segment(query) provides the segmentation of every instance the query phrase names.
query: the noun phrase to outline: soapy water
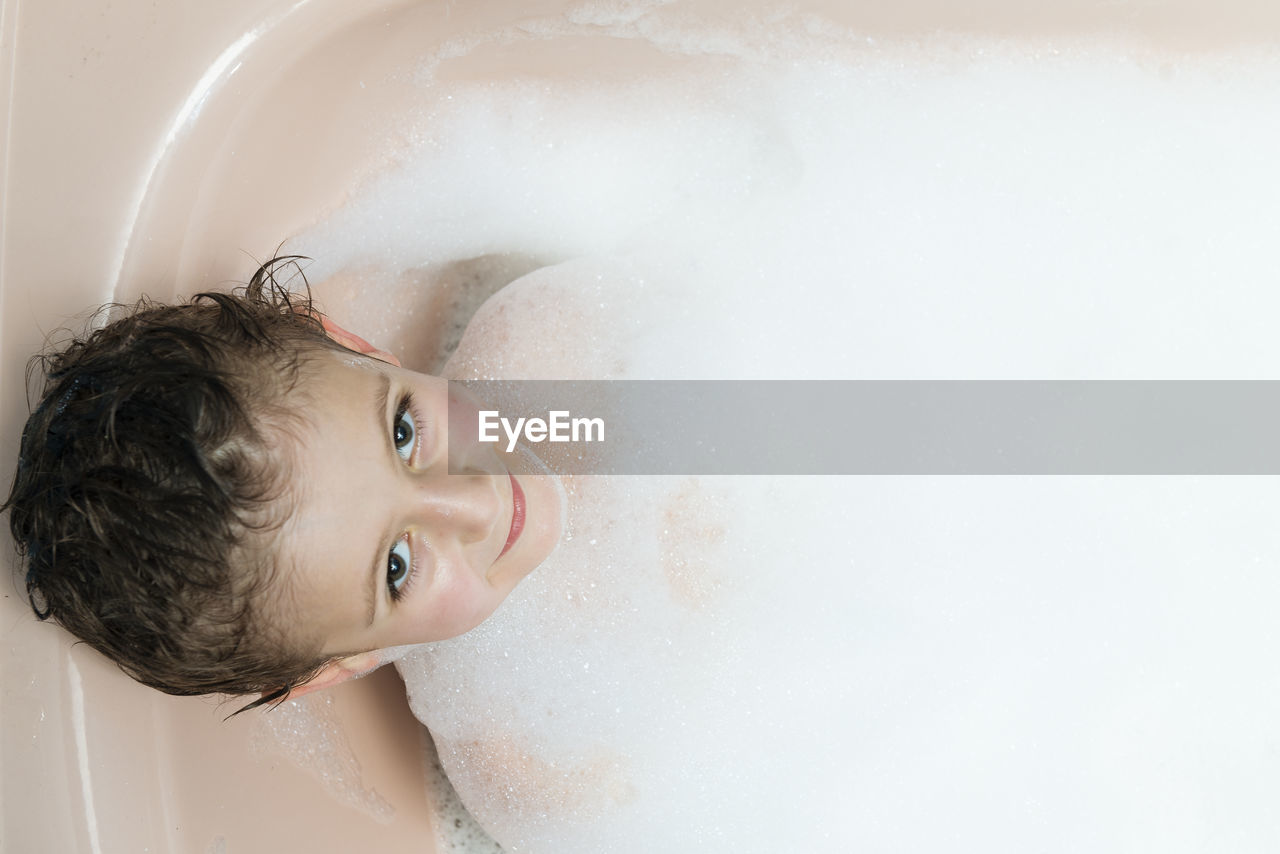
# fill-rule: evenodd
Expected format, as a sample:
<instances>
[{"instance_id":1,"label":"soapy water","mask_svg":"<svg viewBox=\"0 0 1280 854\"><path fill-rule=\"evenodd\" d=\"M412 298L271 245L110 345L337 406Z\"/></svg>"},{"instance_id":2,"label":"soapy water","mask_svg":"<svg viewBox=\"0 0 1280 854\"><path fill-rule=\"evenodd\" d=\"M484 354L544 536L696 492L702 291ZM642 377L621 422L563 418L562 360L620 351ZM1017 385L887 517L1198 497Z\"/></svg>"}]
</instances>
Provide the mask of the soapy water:
<instances>
[{"instance_id":1,"label":"soapy water","mask_svg":"<svg viewBox=\"0 0 1280 854\"><path fill-rule=\"evenodd\" d=\"M339 802L364 812L383 824L393 820L395 809L377 791L364 785L360 763L348 741L330 696L326 694L314 694L283 702L268 715L260 715L252 740L253 750L261 755L272 754L281 755L313 774L329 795Z\"/></svg>"},{"instance_id":2,"label":"soapy water","mask_svg":"<svg viewBox=\"0 0 1280 854\"><path fill-rule=\"evenodd\" d=\"M434 745L429 738L424 743L424 761L427 772L429 798L433 807L436 831L435 851L442 853L455 852L462 854L493 854L502 850L477 822L468 811L444 772Z\"/></svg>"},{"instance_id":3,"label":"soapy water","mask_svg":"<svg viewBox=\"0 0 1280 854\"><path fill-rule=\"evenodd\" d=\"M423 61L421 111L407 116L399 165L287 248L316 257L312 280L346 268L441 269L477 257L540 258L546 266L505 288L479 312L452 368L469 377L1044 379L1274 378L1280 369L1273 245L1280 222L1280 114L1273 109L1280 59L1260 53L1193 57L1136 56L1116 45L937 41L884 47L802 15L781 15L760 26L691 28L677 4L587 4L568 17L462 39ZM1280 690L1275 683L1273 616L1280 602L1280 535L1273 523L1280 485L1268 478L570 478L564 541L487 622L461 638L412 651L398 662L416 715L432 730L443 767L477 821L508 851L1272 850L1280 843L1270 795L1280 782ZM503 83L441 82L444 63L486 44L600 34L655 44L671 58L667 70L591 81L514 76ZM403 341L406 306L391 303L366 338ZM349 298L378 301L376 285Z\"/></svg>"}]
</instances>

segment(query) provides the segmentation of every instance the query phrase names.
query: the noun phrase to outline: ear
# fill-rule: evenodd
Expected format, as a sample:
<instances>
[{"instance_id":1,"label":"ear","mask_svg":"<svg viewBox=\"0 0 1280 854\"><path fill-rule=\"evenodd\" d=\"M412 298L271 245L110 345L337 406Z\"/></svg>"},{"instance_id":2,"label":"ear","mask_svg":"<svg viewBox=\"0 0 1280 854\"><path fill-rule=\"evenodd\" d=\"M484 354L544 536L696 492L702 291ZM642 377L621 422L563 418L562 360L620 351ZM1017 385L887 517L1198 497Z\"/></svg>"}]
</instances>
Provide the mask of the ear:
<instances>
[{"instance_id":1,"label":"ear","mask_svg":"<svg viewBox=\"0 0 1280 854\"><path fill-rule=\"evenodd\" d=\"M355 655L331 662L307 682L293 688L284 699L294 699L307 694L332 687L368 674L383 664L383 657L381 649Z\"/></svg>"},{"instance_id":2,"label":"ear","mask_svg":"<svg viewBox=\"0 0 1280 854\"><path fill-rule=\"evenodd\" d=\"M390 353L376 348L364 339L342 328L326 316L317 313L329 338L350 350L367 355L399 367L402 365L397 357Z\"/></svg>"}]
</instances>

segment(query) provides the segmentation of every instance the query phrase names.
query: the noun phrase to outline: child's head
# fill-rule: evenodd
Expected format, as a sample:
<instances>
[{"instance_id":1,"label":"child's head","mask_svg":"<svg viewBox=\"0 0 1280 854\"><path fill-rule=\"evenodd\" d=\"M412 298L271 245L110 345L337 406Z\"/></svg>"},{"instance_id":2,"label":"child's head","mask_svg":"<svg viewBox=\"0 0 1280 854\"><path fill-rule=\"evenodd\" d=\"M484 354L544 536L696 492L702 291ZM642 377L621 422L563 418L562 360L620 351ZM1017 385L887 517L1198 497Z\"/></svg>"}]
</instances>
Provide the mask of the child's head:
<instances>
[{"instance_id":1,"label":"child's head","mask_svg":"<svg viewBox=\"0 0 1280 854\"><path fill-rule=\"evenodd\" d=\"M254 602L273 579L272 540L283 521L279 498L287 489L281 439L296 416L281 405L308 357L336 347L306 304L276 284L271 263L260 269L242 295L202 294L182 307L142 303L132 312L45 358L46 388L23 433L21 455L8 505L12 532L26 559L26 587L37 615L53 618L146 684L177 694L266 692L305 679L319 664L308 650L292 650Z\"/></svg>"},{"instance_id":2,"label":"child's head","mask_svg":"<svg viewBox=\"0 0 1280 854\"><path fill-rule=\"evenodd\" d=\"M483 620L554 545L559 533L559 497L547 479L510 474L519 461L493 447L447 443L451 393L443 381L400 368L394 358L330 323L274 279L286 258L268 262L238 294L206 293L179 307L145 303L45 360L47 386L23 433L20 462L7 506L14 539L27 557L26 587L37 616L53 618L147 684L173 694L262 693L266 702L299 687L337 682L377 661L371 650L453 636Z\"/></svg>"}]
</instances>

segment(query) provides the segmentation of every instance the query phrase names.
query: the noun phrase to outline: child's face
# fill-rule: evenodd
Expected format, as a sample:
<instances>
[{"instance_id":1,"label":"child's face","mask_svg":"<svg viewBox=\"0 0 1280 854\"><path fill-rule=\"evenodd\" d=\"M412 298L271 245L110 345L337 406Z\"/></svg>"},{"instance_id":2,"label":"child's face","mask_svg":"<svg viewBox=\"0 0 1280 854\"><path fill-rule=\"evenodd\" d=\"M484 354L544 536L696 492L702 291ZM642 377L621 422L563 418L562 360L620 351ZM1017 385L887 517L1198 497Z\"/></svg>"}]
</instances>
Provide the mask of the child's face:
<instances>
[{"instance_id":1,"label":"child's face","mask_svg":"<svg viewBox=\"0 0 1280 854\"><path fill-rule=\"evenodd\" d=\"M439 640L466 632L488 617L522 578L544 560L558 541L561 521L559 492L551 477L532 473L523 456L505 453L494 444L447 442L450 388L446 381L353 354L325 353L313 362L300 381L305 416L292 449L294 463L289 479L295 508L278 537L279 585L277 617L289 621L291 638L309 645L319 643L321 655L341 656L398 645ZM455 401L453 418L467 417L466 408ZM449 475L451 455L454 470L469 473Z\"/></svg>"}]
</instances>

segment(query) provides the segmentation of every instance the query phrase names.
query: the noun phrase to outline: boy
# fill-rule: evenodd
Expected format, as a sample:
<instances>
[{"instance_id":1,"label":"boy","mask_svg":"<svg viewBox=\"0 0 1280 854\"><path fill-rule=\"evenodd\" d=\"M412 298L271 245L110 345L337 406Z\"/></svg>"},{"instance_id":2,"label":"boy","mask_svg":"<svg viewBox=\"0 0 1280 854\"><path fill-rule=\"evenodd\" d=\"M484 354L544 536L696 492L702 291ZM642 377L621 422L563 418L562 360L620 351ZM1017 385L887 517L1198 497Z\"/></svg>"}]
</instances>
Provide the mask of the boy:
<instances>
[{"instance_id":1,"label":"boy","mask_svg":"<svg viewBox=\"0 0 1280 854\"><path fill-rule=\"evenodd\" d=\"M248 709L339 682L379 665L379 649L460 635L485 619L523 578L549 554L560 534L560 502L554 483L496 444L448 442L448 421L475 410L442 380L402 369L395 358L333 324L276 281L278 271L298 258L281 256L263 265L240 294L206 293L179 307L146 304L45 359L47 385L24 430L17 473L7 502L12 533L25 558L27 593L39 619L53 618L140 681L173 694L262 694Z\"/></svg>"}]
</instances>

